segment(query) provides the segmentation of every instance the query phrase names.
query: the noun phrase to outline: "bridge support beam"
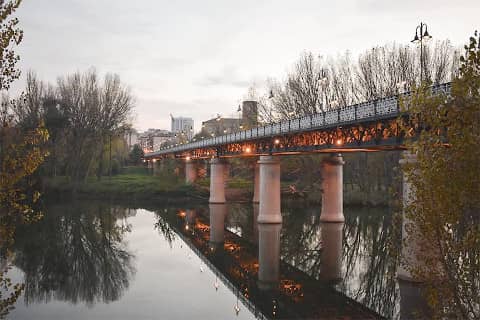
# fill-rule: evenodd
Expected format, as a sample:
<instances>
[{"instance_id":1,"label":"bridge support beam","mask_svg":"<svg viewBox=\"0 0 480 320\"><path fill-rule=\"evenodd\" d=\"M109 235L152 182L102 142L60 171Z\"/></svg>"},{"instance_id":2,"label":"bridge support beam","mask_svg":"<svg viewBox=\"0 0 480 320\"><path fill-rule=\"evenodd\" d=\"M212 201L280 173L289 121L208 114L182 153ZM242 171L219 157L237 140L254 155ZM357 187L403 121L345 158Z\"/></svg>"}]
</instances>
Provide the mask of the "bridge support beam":
<instances>
[{"instance_id":1,"label":"bridge support beam","mask_svg":"<svg viewBox=\"0 0 480 320\"><path fill-rule=\"evenodd\" d=\"M197 171L196 164L193 160L189 159L187 159L185 163L185 167L186 183L189 184L193 184L197 178Z\"/></svg>"},{"instance_id":2,"label":"bridge support beam","mask_svg":"<svg viewBox=\"0 0 480 320\"><path fill-rule=\"evenodd\" d=\"M325 222L344 222L343 207L343 166L344 162L342 156L339 154L335 154L325 158L322 162L322 203L320 221Z\"/></svg>"},{"instance_id":3,"label":"bridge support beam","mask_svg":"<svg viewBox=\"0 0 480 320\"><path fill-rule=\"evenodd\" d=\"M225 160L218 158L212 158L210 164L211 164L210 177L210 194L209 203L226 203L225 194L225 172L227 164L226 164Z\"/></svg>"},{"instance_id":4,"label":"bridge support beam","mask_svg":"<svg viewBox=\"0 0 480 320\"><path fill-rule=\"evenodd\" d=\"M279 159L272 156L260 156L260 160L258 161L260 178L259 184L260 186L259 191L259 208L258 223L281 223L282 221L280 199L280 163Z\"/></svg>"},{"instance_id":5,"label":"bridge support beam","mask_svg":"<svg viewBox=\"0 0 480 320\"><path fill-rule=\"evenodd\" d=\"M260 168L258 162L256 162L254 166L254 190L252 203L259 203L260 195Z\"/></svg>"}]
</instances>

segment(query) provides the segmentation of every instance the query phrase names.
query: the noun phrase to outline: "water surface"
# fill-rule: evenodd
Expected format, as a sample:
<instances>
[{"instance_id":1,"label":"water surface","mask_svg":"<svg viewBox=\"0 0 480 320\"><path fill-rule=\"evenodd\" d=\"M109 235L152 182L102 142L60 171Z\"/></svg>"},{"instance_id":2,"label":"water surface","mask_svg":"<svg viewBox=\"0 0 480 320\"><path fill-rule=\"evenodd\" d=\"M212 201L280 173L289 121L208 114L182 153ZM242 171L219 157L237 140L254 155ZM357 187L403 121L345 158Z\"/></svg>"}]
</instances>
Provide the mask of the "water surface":
<instances>
[{"instance_id":1,"label":"water surface","mask_svg":"<svg viewBox=\"0 0 480 320\"><path fill-rule=\"evenodd\" d=\"M35 225L20 228L16 239L13 276L26 284L26 288L9 317L13 319L202 319L311 318L341 317L358 318L404 318L416 304L404 298L401 304L400 289L406 287L395 278L396 258L389 253L388 241L393 235L391 213L386 209L345 209L345 224L319 222L320 207L297 204L282 204L283 225L259 225L255 223L258 208L250 204L206 205L187 205L179 207L144 206L145 209L133 209L104 202L74 202L48 206L43 220ZM407 288L408 295L416 292Z\"/></svg>"}]
</instances>

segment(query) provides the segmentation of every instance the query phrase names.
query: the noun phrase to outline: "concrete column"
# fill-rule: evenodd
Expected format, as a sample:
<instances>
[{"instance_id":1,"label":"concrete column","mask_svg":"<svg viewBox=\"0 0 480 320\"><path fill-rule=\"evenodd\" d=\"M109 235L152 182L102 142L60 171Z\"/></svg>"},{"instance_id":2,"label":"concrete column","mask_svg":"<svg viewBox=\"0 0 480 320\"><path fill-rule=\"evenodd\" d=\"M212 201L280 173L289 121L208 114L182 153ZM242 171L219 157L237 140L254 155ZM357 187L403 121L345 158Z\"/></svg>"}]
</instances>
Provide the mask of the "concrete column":
<instances>
[{"instance_id":1,"label":"concrete column","mask_svg":"<svg viewBox=\"0 0 480 320\"><path fill-rule=\"evenodd\" d=\"M254 189L253 200L251 200L255 203L259 203L260 196L259 198L260 190L260 168L258 163L259 162L255 163L254 172Z\"/></svg>"},{"instance_id":2,"label":"concrete column","mask_svg":"<svg viewBox=\"0 0 480 320\"><path fill-rule=\"evenodd\" d=\"M217 158L211 159L210 184L210 194L209 203L226 203L225 196L225 172L226 164L224 160Z\"/></svg>"},{"instance_id":3,"label":"concrete column","mask_svg":"<svg viewBox=\"0 0 480 320\"><path fill-rule=\"evenodd\" d=\"M337 284L342 278L342 272L341 268L342 264L342 243L343 239L342 235L344 223L321 223L321 234L322 246L320 272L320 279L331 284Z\"/></svg>"},{"instance_id":4,"label":"concrete column","mask_svg":"<svg viewBox=\"0 0 480 320\"><path fill-rule=\"evenodd\" d=\"M258 283L259 290L272 290L278 288L280 269L280 234L282 225L281 223L274 224L258 224L259 238L259 260Z\"/></svg>"},{"instance_id":5,"label":"concrete column","mask_svg":"<svg viewBox=\"0 0 480 320\"><path fill-rule=\"evenodd\" d=\"M210 227L210 248L215 249L223 248L224 242L225 218L227 214L227 208L225 203L212 203L209 205Z\"/></svg>"},{"instance_id":6,"label":"concrete column","mask_svg":"<svg viewBox=\"0 0 480 320\"><path fill-rule=\"evenodd\" d=\"M406 263L412 267L418 263L416 256L417 249L420 239L415 239L414 235L410 235L408 241L405 242L407 233L406 231L407 225L411 225L411 221L406 217L404 209L403 213L402 226L402 249L401 256L402 262L397 271L398 278L407 281L415 281L409 271L404 267L403 263ZM402 195L403 207L405 208L415 201L416 197L411 183L404 174L402 184ZM403 158L399 161L400 165L404 165L416 162L416 155L406 151L403 154Z\"/></svg>"},{"instance_id":7,"label":"concrete column","mask_svg":"<svg viewBox=\"0 0 480 320\"><path fill-rule=\"evenodd\" d=\"M258 242L258 221L259 209L259 205L258 203L254 203L253 206L253 233L252 242L256 245Z\"/></svg>"},{"instance_id":8,"label":"concrete column","mask_svg":"<svg viewBox=\"0 0 480 320\"><path fill-rule=\"evenodd\" d=\"M197 173L196 164L193 160L189 159L187 159L185 163L185 167L186 183L189 184L193 184L197 178Z\"/></svg>"},{"instance_id":9,"label":"concrete column","mask_svg":"<svg viewBox=\"0 0 480 320\"><path fill-rule=\"evenodd\" d=\"M281 223L282 221L280 199L280 163L279 159L272 156L260 156L259 162L258 160L260 177L259 208L258 223Z\"/></svg>"},{"instance_id":10,"label":"concrete column","mask_svg":"<svg viewBox=\"0 0 480 320\"><path fill-rule=\"evenodd\" d=\"M344 162L342 157L339 153L325 158L322 162L322 204L320 220L324 222L344 222L343 207L343 166Z\"/></svg>"}]
</instances>

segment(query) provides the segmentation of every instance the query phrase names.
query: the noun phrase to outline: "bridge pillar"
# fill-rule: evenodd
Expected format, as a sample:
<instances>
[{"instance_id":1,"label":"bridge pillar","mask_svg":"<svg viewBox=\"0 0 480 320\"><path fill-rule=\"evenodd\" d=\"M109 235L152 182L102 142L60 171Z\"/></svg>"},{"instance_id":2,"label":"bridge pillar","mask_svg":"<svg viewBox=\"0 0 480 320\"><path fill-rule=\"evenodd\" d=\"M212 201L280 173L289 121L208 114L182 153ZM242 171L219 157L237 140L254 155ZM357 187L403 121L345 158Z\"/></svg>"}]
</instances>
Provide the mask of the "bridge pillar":
<instances>
[{"instance_id":1,"label":"bridge pillar","mask_svg":"<svg viewBox=\"0 0 480 320\"><path fill-rule=\"evenodd\" d=\"M258 287L262 290L272 290L278 288L280 268L280 235L282 223L268 224L263 223L258 225L259 239L259 259L258 282Z\"/></svg>"},{"instance_id":2,"label":"bridge pillar","mask_svg":"<svg viewBox=\"0 0 480 320\"><path fill-rule=\"evenodd\" d=\"M344 162L342 156L339 154L335 154L325 158L322 162L322 203L320 219L323 222L344 222L343 207L343 166Z\"/></svg>"},{"instance_id":3,"label":"bridge pillar","mask_svg":"<svg viewBox=\"0 0 480 320\"><path fill-rule=\"evenodd\" d=\"M260 156L260 160L258 161L259 167L259 186L259 208L258 223L281 223L282 221L280 199L280 163L279 159L272 156Z\"/></svg>"},{"instance_id":4,"label":"bridge pillar","mask_svg":"<svg viewBox=\"0 0 480 320\"><path fill-rule=\"evenodd\" d=\"M210 248L214 249L214 250L218 249L223 248L224 240L224 234L225 226L224 224L227 213L227 208L225 203L211 203L209 205L210 227Z\"/></svg>"},{"instance_id":5,"label":"bridge pillar","mask_svg":"<svg viewBox=\"0 0 480 320\"><path fill-rule=\"evenodd\" d=\"M328 283L335 284L339 282L342 278L341 265L342 267L342 235L344 223L321 223L321 235L322 247L321 256L320 275L320 279Z\"/></svg>"},{"instance_id":6,"label":"bridge pillar","mask_svg":"<svg viewBox=\"0 0 480 320\"><path fill-rule=\"evenodd\" d=\"M185 163L185 167L186 183L189 184L193 184L197 178L197 171L196 164L193 160L189 159L187 159Z\"/></svg>"},{"instance_id":7,"label":"bridge pillar","mask_svg":"<svg viewBox=\"0 0 480 320\"><path fill-rule=\"evenodd\" d=\"M218 158L211 159L210 182L210 194L209 203L226 203L225 194L225 176L226 164L225 160Z\"/></svg>"},{"instance_id":8,"label":"bridge pillar","mask_svg":"<svg viewBox=\"0 0 480 320\"><path fill-rule=\"evenodd\" d=\"M260 168L258 162L256 162L254 168L254 190L252 203L259 203L260 195Z\"/></svg>"},{"instance_id":9,"label":"bridge pillar","mask_svg":"<svg viewBox=\"0 0 480 320\"><path fill-rule=\"evenodd\" d=\"M397 277L405 281L415 281L412 275L406 267L405 269L405 265L414 266L418 263L416 255L420 247L420 239L413 234L415 230L411 228L412 234L409 235L408 241L406 241L407 227L413 223L405 216L405 209L403 210L402 229L402 249L401 256L402 262L397 271ZM405 208L415 201L416 197L412 185L407 176L403 173L402 190L403 209ZM403 158L399 161L400 165L404 165L416 162L416 155L406 151L403 154Z\"/></svg>"}]
</instances>

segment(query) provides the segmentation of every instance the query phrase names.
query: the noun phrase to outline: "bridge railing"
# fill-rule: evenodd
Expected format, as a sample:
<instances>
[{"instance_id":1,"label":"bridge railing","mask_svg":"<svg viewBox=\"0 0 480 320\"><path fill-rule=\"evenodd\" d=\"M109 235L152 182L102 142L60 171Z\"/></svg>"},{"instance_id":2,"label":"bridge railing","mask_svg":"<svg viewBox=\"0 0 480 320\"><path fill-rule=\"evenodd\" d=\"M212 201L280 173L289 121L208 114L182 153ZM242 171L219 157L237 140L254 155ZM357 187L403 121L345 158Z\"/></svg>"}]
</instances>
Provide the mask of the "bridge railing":
<instances>
[{"instance_id":1,"label":"bridge railing","mask_svg":"<svg viewBox=\"0 0 480 320\"><path fill-rule=\"evenodd\" d=\"M173 147L163 148L159 150L145 155L147 157L202 148L211 147L229 143L241 142L254 139L274 136L301 131L314 130L363 121L396 117L400 114L399 97L408 102L411 93L408 92L395 96L388 97L344 107L330 110L293 119L286 120L250 129L185 144ZM443 93L449 95L451 92L451 82L432 86L432 93L435 95Z\"/></svg>"}]
</instances>

